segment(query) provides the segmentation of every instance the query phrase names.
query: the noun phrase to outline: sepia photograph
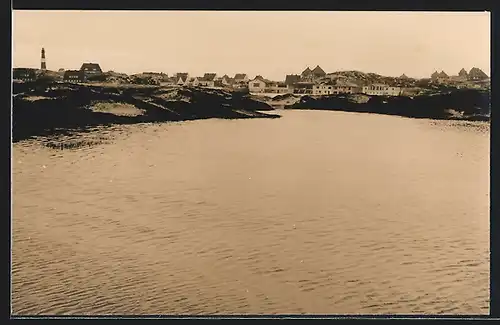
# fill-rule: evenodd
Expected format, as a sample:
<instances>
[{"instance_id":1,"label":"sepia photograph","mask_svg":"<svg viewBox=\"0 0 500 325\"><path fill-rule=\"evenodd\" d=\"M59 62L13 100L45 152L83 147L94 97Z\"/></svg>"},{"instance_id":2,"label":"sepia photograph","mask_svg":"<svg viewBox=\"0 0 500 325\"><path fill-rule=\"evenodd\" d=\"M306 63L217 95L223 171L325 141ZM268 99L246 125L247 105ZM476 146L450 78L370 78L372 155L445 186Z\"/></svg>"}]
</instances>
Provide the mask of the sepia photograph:
<instances>
[{"instance_id":1,"label":"sepia photograph","mask_svg":"<svg viewBox=\"0 0 500 325\"><path fill-rule=\"evenodd\" d=\"M490 315L490 120L491 116L490 11L385 11L47 10L12 10L11 285L11 316L107 316L196 315L202 316L287 315Z\"/></svg>"}]
</instances>

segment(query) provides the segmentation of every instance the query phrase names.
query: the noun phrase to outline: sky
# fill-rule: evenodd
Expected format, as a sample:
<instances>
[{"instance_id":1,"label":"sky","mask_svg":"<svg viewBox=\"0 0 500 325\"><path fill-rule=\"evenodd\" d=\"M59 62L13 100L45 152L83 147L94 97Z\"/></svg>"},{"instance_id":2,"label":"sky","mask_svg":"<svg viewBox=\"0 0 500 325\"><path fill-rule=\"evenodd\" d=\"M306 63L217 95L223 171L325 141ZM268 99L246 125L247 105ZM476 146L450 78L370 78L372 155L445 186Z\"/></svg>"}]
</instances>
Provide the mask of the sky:
<instances>
[{"instance_id":1,"label":"sky","mask_svg":"<svg viewBox=\"0 0 500 325\"><path fill-rule=\"evenodd\" d=\"M432 72L443 70L450 75L456 75L462 67L468 70L476 66L490 76L490 12L389 12L263 11L42 11L13 11L13 66L39 68L41 47L45 47L48 70L79 69L83 62L97 62L105 72L111 70L129 74L151 71L168 73L185 72L198 76L208 72L215 72L219 75L245 73L252 77L258 74L270 79L283 80L286 74L299 74L307 67L321 66L327 73L342 70L355 70L391 76L405 75L418 78L429 77Z\"/></svg>"}]
</instances>

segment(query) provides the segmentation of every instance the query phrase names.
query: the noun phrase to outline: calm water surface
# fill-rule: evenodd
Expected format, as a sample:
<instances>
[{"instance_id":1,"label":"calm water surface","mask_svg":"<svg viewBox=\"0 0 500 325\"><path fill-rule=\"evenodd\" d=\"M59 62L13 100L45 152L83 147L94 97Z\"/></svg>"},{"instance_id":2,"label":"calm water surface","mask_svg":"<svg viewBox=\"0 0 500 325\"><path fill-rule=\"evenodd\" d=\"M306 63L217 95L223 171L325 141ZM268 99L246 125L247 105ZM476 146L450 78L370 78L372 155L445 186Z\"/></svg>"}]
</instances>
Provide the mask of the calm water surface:
<instances>
[{"instance_id":1,"label":"calm water surface","mask_svg":"<svg viewBox=\"0 0 500 325\"><path fill-rule=\"evenodd\" d=\"M152 125L119 126L81 136L107 138L107 143L75 150L57 150L45 147L40 139L13 144L13 197L12 312L18 314L354 314L402 313L457 314L485 314L489 312L489 125L482 123L418 120L378 115L312 111L285 111L281 119L210 120Z\"/></svg>"}]
</instances>

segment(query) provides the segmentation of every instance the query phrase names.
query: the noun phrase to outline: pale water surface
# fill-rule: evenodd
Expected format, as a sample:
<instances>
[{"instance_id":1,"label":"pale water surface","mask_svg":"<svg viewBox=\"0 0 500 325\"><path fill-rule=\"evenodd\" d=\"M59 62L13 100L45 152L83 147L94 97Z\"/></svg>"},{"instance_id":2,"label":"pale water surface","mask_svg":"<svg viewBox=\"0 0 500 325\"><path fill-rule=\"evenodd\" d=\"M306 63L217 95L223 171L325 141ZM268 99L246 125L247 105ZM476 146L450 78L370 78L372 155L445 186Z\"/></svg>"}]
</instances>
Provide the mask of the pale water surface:
<instances>
[{"instance_id":1,"label":"pale water surface","mask_svg":"<svg viewBox=\"0 0 500 325\"><path fill-rule=\"evenodd\" d=\"M485 314L489 312L489 125L484 123L419 120L379 115L313 111L285 111L281 119L209 120L151 125L120 126L101 130L99 136L109 139L108 143L76 150L56 150L43 146L39 139L13 144L13 201L12 306L14 314L382 314Z\"/></svg>"}]
</instances>

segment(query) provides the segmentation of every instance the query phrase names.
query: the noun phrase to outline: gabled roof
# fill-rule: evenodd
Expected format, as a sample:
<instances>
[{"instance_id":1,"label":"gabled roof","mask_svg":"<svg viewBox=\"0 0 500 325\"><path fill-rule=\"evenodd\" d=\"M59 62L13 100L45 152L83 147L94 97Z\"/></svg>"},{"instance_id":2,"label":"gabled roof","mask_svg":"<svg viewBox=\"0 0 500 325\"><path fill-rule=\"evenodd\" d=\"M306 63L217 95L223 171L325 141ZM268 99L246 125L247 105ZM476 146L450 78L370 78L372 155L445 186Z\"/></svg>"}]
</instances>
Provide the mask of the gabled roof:
<instances>
[{"instance_id":1,"label":"gabled roof","mask_svg":"<svg viewBox=\"0 0 500 325\"><path fill-rule=\"evenodd\" d=\"M312 72L313 74L318 75L326 75L325 71L318 65L312 70Z\"/></svg>"},{"instance_id":2,"label":"gabled roof","mask_svg":"<svg viewBox=\"0 0 500 325\"><path fill-rule=\"evenodd\" d=\"M186 81L188 77L188 73L176 73L175 78L176 83L180 82L179 81L179 80L183 82L185 82Z\"/></svg>"},{"instance_id":3,"label":"gabled roof","mask_svg":"<svg viewBox=\"0 0 500 325\"><path fill-rule=\"evenodd\" d=\"M239 73L235 75L234 79L237 80L245 79L245 78L247 75L243 73Z\"/></svg>"},{"instance_id":4,"label":"gabled roof","mask_svg":"<svg viewBox=\"0 0 500 325\"><path fill-rule=\"evenodd\" d=\"M404 73L398 78L403 79L408 79L408 78Z\"/></svg>"},{"instance_id":5,"label":"gabled roof","mask_svg":"<svg viewBox=\"0 0 500 325\"><path fill-rule=\"evenodd\" d=\"M312 72L310 68L308 67L300 74L303 75L310 75Z\"/></svg>"},{"instance_id":6,"label":"gabled roof","mask_svg":"<svg viewBox=\"0 0 500 325\"><path fill-rule=\"evenodd\" d=\"M484 79L488 78L488 76L485 72L478 68L474 67L470 69L469 76L470 77L474 79Z\"/></svg>"},{"instance_id":7,"label":"gabled roof","mask_svg":"<svg viewBox=\"0 0 500 325\"><path fill-rule=\"evenodd\" d=\"M221 79L221 80L225 79L227 83L231 84L234 83L235 79L234 81L234 78L232 78L226 75L224 75Z\"/></svg>"},{"instance_id":8,"label":"gabled roof","mask_svg":"<svg viewBox=\"0 0 500 325\"><path fill-rule=\"evenodd\" d=\"M445 78L449 77L448 76L444 71L441 71L438 75L438 77Z\"/></svg>"},{"instance_id":9,"label":"gabled roof","mask_svg":"<svg viewBox=\"0 0 500 325\"><path fill-rule=\"evenodd\" d=\"M95 71L102 71L99 64L95 63L83 63L80 69L81 70L86 70L84 69Z\"/></svg>"},{"instance_id":10,"label":"gabled roof","mask_svg":"<svg viewBox=\"0 0 500 325\"><path fill-rule=\"evenodd\" d=\"M436 70L433 74L432 72L431 78L436 78L440 75L439 74Z\"/></svg>"},{"instance_id":11,"label":"gabled roof","mask_svg":"<svg viewBox=\"0 0 500 325\"><path fill-rule=\"evenodd\" d=\"M262 81L267 84L269 84L276 83L270 80L266 79L259 75L258 75L252 80L257 80L255 79Z\"/></svg>"},{"instance_id":12,"label":"gabled roof","mask_svg":"<svg viewBox=\"0 0 500 325\"><path fill-rule=\"evenodd\" d=\"M215 79L216 75L216 73L205 73L203 77L198 79L200 80L209 81L213 81Z\"/></svg>"},{"instance_id":13,"label":"gabled roof","mask_svg":"<svg viewBox=\"0 0 500 325\"><path fill-rule=\"evenodd\" d=\"M468 74L467 72L463 67L458 74L460 76L467 76Z\"/></svg>"}]
</instances>

